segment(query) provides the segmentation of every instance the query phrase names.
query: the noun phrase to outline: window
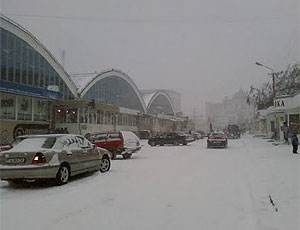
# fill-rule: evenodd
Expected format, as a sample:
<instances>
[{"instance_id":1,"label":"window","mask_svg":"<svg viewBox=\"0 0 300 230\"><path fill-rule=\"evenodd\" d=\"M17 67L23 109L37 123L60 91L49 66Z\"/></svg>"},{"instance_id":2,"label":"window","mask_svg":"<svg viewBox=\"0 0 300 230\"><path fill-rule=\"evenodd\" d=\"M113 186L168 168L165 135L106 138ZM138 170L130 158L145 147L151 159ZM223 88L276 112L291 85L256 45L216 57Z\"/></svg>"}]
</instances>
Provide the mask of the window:
<instances>
[{"instance_id":1,"label":"window","mask_svg":"<svg viewBox=\"0 0 300 230\"><path fill-rule=\"evenodd\" d=\"M81 109L80 110L80 123L87 123L88 121L88 110L84 108L83 108Z\"/></svg>"},{"instance_id":2,"label":"window","mask_svg":"<svg viewBox=\"0 0 300 230\"><path fill-rule=\"evenodd\" d=\"M55 72L52 67L50 67L49 72L49 77L50 77L49 81L49 85L55 85Z\"/></svg>"},{"instance_id":3,"label":"window","mask_svg":"<svg viewBox=\"0 0 300 230\"><path fill-rule=\"evenodd\" d=\"M49 77L50 79L49 72L49 65L45 60L45 62L44 69L45 67L44 72L44 87L47 87L49 84Z\"/></svg>"},{"instance_id":4,"label":"window","mask_svg":"<svg viewBox=\"0 0 300 230\"><path fill-rule=\"evenodd\" d=\"M15 96L4 94L0 94L0 115L1 119L15 119L15 100L16 100Z\"/></svg>"},{"instance_id":5,"label":"window","mask_svg":"<svg viewBox=\"0 0 300 230\"><path fill-rule=\"evenodd\" d=\"M99 113L98 116L99 123L98 121L97 123L101 124L105 124L103 122L104 116L104 112L102 111L97 112Z\"/></svg>"},{"instance_id":6,"label":"window","mask_svg":"<svg viewBox=\"0 0 300 230\"><path fill-rule=\"evenodd\" d=\"M34 99L34 120L37 121L48 121L49 119L49 106L48 102L44 100Z\"/></svg>"},{"instance_id":7,"label":"window","mask_svg":"<svg viewBox=\"0 0 300 230\"><path fill-rule=\"evenodd\" d=\"M270 121L271 128L271 132L275 132L275 122L274 121Z\"/></svg>"},{"instance_id":8,"label":"window","mask_svg":"<svg viewBox=\"0 0 300 230\"><path fill-rule=\"evenodd\" d=\"M44 65L45 61L43 57L40 55L39 56L39 62L40 60L39 64L40 62L39 68L40 82L39 86L42 87L44 87Z\"/></svg>"},{"instance_id":9,"label":"window","mask_svg":"<svg viewBox=\"0 0 300 230\"><path fill-rule=\"evenodd\" d=\"M8 50L7 48L8 55L8 80L10 81L14 81L14 46L15 36L11 34L9 34L8 39Z\"/></svg>"},{"instance_id":10,"label":"window","mask_svg":"<svg viewBox=\"0 0 300 230\"><path fill-rule=\"evenodd\" d=\"M94 135L91 135L91 137L89 139L94 142L105 142L107 139L107 134L98 134Z\"/></svg>"},{"instance_id":11,"label":"window","mask_svg":"<svg viewBox=\"0 0 300 230\"><path fill-rule=\"evenodd\" d=\"M17 110L17 119L20 120L31 120L32 118L32 99L30 98L22 97L18 97Z\"/></svg>"},{"instance_id":12,"label":"window","mask_svg":"<svg viewBox=\"0 0 300 230\"><path fill-rule=\"evenodd\" d=\"M21 42L22 50L22 82L23 84L27 84L27 59L28 61L27 52L27 47L25 42Z\"/></svg>"},{"instance_id":13,"label":"window","mask_svg":"<svg viewBox=\"0 0 300 230\"><path fill-rule=\"evenodd\" d=\"M33 59L33 51L32 47L28 46L28 85L33 85L33 72L34 74L33 70L34 72Z\"/></svg>"},{"instance_id":14,"label":"window","mask_svg":"<svg viewBox=\"0 0 300 230\"><path fill-rule=\"evenodd\" d=\"M59 123L66 123L66 110L64 109L59 108L58 110L57 108L56 115L56 122Z\"/></svg>"},{"instance_id":15,"label":"window","mask_svg":"<svg viewBox=\"0 0 300 230\"><path fill-rule=\"evenodd\" d=\"M75 108L72 108L74 109L68 109L66 112L66 122L69 123L77 123L77 110L79 109Z\"/></svg>"},{"instance_id":16,"label":"window","mask_svg":"<svg viewBox=\"0 0 300 230\"><path fill-rule=\"evenodd\" d=\"M117 133L113 134L108 134L108 141L120 141L121 139L120 135L118 134L120 133Z\"/></svg>"},{"instance_id":17,"label":"window","mask_svg":"<svg viewBox=\"0 0 300 230\"><path fill-rule=\"evenodd\" d=\"M7 45L7 32L5 30L1 29L1 78L2 80L6 80L7 78L7 63L8 57L7 59L8 54Z\"/></svg>"},{"instance_id":18,"label":"window","mask_svg":"<svg viewBox=\"0 0 300 230\"><path fill-rule=\"evenodd\" d=\"M20 83L21 79L21 54L22 52L21 47L21 43L20 39L16 39L15 54L15 82Z\"/></svg>"},{"instance_id":19,"label":"window","mask_svg":"<svg viewBox=\"0 0 300 230\"><path fill-rule=\"evenodd\" d=\"M96 112L94 111L90 111L89 116L89 123L91 124L95 124L96 122Z\"/></svg>"},{"instance_id":20,"label":"window","mask_svg":"<svg viewBox=\"0 0 300 230\"><path fill-rule=\"evenodd\" d=\"M39 54L38 52L34 52L34 86L38 87L40 85L39 80L39 69L40 71L39 64L40 66L39 58Z\"/></svg>"},{"instance_id":21,"label":"window","mask_svg":"<svg viewBox=\"0 0 300 230\"><path fill-rule=\"evenodd\" d=\"M289 117L289 126L292 133L296 132L298 135L300 132L300 115L298 114L290 114Z\"/></svg>"},{"instance_id":22,"label":"window","mask_svg":"<svg viewBox=\"0 0 300 230\"><path fill-rule=\"evenodd\" d=\"M122 115L120 114L117 115L117 119L118 121L117 123L120 127L122 124Z\"/></svg>"}]
</instances>

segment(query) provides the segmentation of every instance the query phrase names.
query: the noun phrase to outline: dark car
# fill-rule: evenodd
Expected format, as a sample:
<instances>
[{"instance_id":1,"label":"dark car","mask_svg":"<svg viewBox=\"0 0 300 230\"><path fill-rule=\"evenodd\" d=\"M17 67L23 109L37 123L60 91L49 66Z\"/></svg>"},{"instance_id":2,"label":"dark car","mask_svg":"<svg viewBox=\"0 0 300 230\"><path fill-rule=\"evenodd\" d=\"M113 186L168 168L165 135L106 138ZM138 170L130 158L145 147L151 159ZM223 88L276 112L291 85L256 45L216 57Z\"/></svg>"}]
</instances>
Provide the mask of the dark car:
<instances>
[{"instance_id":1,"label":"dark car","mask_svg":"<svg viewBox=\"0 0 300 230\"><path fill-rule=\"evenodd\" d=\"M239 126L235 124L230 124L232 125L228 125L226 132L227 137L230 139L236 139L240 138L241 130L240 132Z\"/></svg>"},{"instance_id":2,"label":"dark car","mask_svg":"<svg viewBox=\"0 0 300 230\"><path fill-rule=\"evenodd\" d=\"M166 144L178 145L182 144L183 145L187 145L189 141L188 137L185 133L181 132L173 132L169 133L164 133L157 135L153 137L148 140L148 144L151 146L161 145L162 146Z\"/></svg>"},{"instance_id":3,"label":"dark car","mask_svg":"<svg viewBox=\"0 0 300 230\"><path fill-rule=\"evenodd\" d=\"M224 133L218 132L213 132L215 133L211 133L209 137L207 139L207 148L216 147L218 147L227 148L228 144L227 138Z\"/></svg>"}]
</instances>

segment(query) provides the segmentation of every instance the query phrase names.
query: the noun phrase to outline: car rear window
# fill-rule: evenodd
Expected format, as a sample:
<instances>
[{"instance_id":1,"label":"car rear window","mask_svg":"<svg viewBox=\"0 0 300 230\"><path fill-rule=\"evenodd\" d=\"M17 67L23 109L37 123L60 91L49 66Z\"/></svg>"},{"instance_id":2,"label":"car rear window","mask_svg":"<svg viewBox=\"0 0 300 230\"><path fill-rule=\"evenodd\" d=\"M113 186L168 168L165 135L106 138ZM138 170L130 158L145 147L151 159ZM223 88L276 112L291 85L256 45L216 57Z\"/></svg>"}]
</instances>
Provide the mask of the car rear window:
<instances>
[{"instance_id":1,"label":"car rear window","mask_svg":"<svg viewBox=\"0 0 300 230\"><path fill-rule=\"evenodd\" d=\"M224 134L220 133L215 133L211 134L211 137L218 137L223 138L224 136Z\"/></svg>"},{"instance_id":2,"label":"car rear window","mask_svg":"<svg viewBox=\"0 0 300 230\"><path fill-rule=\"evenodd\" d=\"M108 140L113 141L121 140L121 138L119 134L120 133L117 133L113 134L108 134Z\"/></svg>"},{"instance_id":3,"label":"car rear window","mask_svg":"<svg viewBox=\"0 0 300 230\"><path fill-rule=\"evenodd\" d=\"M107 137L107 134L93 134L95 135L91 135L88 139L89 141L94 142L102 142L106 141Z\"/></svg>"},{"instance_id":4,"label":"car rear window","mask_svg":"<svg viewBox=\"0 0 300 230\"><path fill-rule=\"evenodd\" d=\"M14 151L35 151L39 149L51 149L54 145L56 141L56 137L37 137L35 138L27 138L15 145L11 150Z\"/></svg>"}]
</instances>

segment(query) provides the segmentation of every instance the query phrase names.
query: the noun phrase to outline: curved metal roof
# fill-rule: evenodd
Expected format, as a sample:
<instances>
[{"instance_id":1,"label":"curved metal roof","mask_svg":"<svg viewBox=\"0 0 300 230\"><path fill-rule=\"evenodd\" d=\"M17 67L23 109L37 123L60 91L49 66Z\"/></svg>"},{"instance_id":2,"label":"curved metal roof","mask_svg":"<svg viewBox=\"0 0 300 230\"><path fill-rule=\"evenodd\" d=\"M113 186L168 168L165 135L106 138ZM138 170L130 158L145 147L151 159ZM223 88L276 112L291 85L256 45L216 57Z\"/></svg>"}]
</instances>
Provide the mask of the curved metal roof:
<instances>
[{"instance_id":1,"label":"curved metal roof","mask_svg":"<svg viewBox=\"0 0 300 230\"><path fill-rule=\"evenodd\" d=\"M118 77L126 81L131 87L134 91L140 102L143 108L143 112L146 113L147 111L144 101L139 90L131 78L125 73L119 70L113 69L109 69L111 70L104 71L100 73L91 74L88 76L81 76L77 77L73 76L72 78L73 78L78 87L78 90L82 98L88 91L88 90L98 82L105 78L108 78L114 76L114 77Z\"/></svg>"},{"instance_id":2,"label":"curved metal roof","mask_svg":"<svg viewBox=\"0 0 300 230\"><path fill-rule=\"evenodd\" d=\"M27 43L43 56L46 60L53 68L65 82L70 90L77 99L78 96L77 89L74 82L72 80L68 74L61 65L44 45L35 37L27 30L17 23L8 18L2 14L0 14L0 27L12 33L23 40Z\"/></svg>"},{"instance_id":3,"label":"curved metal roof","mask_svg":"<svg viewBox=\"0 0 300 230\"><path fill-rule=\"evenodd\" d=\"M157 97L162 96L166 98L170 105L173 113L175 116L175 109L172 101L169 95L163 90L157 90L151 93L144 93L143 95L143 99L144 99L147 110L149 110L151 106L155 101Z\"/></svg>"}]
</instances>

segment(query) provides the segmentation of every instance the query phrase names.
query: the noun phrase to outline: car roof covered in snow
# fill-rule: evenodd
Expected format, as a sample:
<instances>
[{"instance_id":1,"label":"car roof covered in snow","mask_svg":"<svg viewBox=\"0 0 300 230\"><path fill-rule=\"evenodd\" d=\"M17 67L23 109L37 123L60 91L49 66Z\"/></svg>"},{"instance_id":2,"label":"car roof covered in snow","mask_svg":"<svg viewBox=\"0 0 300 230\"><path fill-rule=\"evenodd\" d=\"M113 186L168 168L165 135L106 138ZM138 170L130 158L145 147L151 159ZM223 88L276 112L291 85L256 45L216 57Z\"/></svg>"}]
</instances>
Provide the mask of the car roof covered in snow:
<instances>
[{"instance_id":1,"label":"car roof covered in snow","mask_svg":"<svg viewBox=\"0 0 300 230\"><path fill-rule=\"evenodd\" d=\"M67 134L38 134L34 135L24 135L16 137L17 138L34 138L49 137L59 137L68 136L70 137L81 136L83 135Z\"/></svg>"}]
</instances>

